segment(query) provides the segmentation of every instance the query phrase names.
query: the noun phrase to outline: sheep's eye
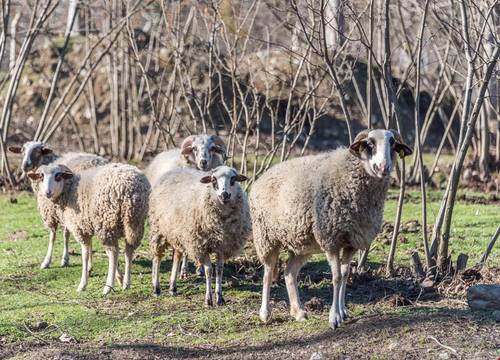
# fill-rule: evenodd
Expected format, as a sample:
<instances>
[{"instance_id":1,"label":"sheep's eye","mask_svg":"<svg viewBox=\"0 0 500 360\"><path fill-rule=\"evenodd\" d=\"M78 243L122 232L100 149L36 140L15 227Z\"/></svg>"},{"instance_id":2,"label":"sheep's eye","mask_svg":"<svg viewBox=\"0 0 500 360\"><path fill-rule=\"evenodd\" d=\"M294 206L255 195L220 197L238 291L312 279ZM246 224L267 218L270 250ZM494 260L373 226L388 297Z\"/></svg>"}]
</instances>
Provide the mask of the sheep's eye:
<instances>
[{"instance_id":1,"label":"sheep's eye","mask_svg":"<svg viewBox=\"0 0 500 360\"><path fill-rule=\"evenodd\" d=\"M234 185L236 181L236 177L234 176L232 177L231 177L230 181L230 185L233 186Z\"/></svg>"},{"instance_id":2,"label":"sheep's eye","mask_svg":"<svg viewBox=\"0 0 500 360\"><path fill-rule=\"evenodd\" d=\"M62 173L57 173L55 176L55 180L56 182L60 182L62 179L63 178Z\"/></svg>"},{"instance_id":3,"label":"sheep's eye","mask_svg":"<svg viewBox=\"0 0 500 360\"><path fill-rule=\"evenodd\" d=\"M218 184L216 180L214 180L212 181L213 187L215 190L218 190Z\"/></svg>"},{"instance_id":4,"label":"sheep's eye","mask_svg":"<svg viewBox=\"0 0 500 360\"><path fill-rule=\"evenodd\" d=\"M395 139L394 138L390 138L389 142L391 147L394 146L395 142Z\"/></svg>"}]
</instances>

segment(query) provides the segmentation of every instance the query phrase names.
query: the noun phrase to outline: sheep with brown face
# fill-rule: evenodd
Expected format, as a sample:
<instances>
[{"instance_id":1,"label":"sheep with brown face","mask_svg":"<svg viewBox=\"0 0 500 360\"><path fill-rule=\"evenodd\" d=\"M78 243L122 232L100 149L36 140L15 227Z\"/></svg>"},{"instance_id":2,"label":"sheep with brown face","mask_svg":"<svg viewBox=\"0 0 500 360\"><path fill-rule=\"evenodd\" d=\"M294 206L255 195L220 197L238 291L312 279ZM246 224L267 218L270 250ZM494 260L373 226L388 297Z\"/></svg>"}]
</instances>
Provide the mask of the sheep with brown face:
<instances>
[{"instance_id":1,"label":"sheep with brown face","mask_svg":"<svg viewBox=\"0 0 500 360\"><path fill-rule=\"evenodd\" d=\"M251 225L247 197L239 183L246 180L245 176L238 174L235 169L225 166L221 166L208 173L193 169L178 169L163 177L152 190L150 201L149 219L150 227L150 247L153 257L152 277L154 293L160 295L159 273L161 260L168 246L174 248L174 258L170 282L170 293L176 294L176 277L181 256L185 253L195 262L203 264L205 270L206 284L205 304L209 306L213 305L211 281L212 275L211 254L217 257L216 272L216 305L222 305L222 275L224 262L235 256L243 249L251 230Z\"/></svg>"},{"instance_id":2,"label":"sheep with brown face","mask_svg":"<svg viewBox=\"0 0 500 360\"><path fill-rule=\"evenodd\" d=\"M82 275L78 291L84 290L87 285L89 273L89 259L92 239L93 235L102 242L109 260L107 279L103 292L107 295L114 286L114 280L117 273L117 260L119 249L119 239L124 237L125 257L125 272L122 284L124 289L130 286L131 266L134 251L139 246L143 236L145 222L148 210L149 195L151 190L149 182L144 174L132 165L111 163L75 173L66 166L59 164L42 165L37 171L27 174L32 180L38 182L38 194L53 203L57 210L60 219L81 245L82 251Z\"/></svg>"},{"instance_id":3,"label":"sheep with brown face","mask_svg":"<svg viewBox=\"0 0 500 360\"><path fill-rule=\"evenodd\" d=\"M297 275L306 261L312 254L325 253L332 271L333 287L333 300L329 317L330 327L335 328L346 319L345 292L352 257L355 251L368 248L382 226L384 203L389 184L390 173L394 166L396 153L403 157L413 152L404 144L400 135L392 130L366 130L357 135L349 149L343 148L323 154L298 158L276 165L259 178L253 185L250 194L250 204L252 219L254 243L259 257L264 266L264 275L260 319L265 322L270 321L271 313L269 305L271 284L273 280L280 251L285 250L290 254L284 272L286 285L290 303L290 313L297 320L304 320L308 317L300 302L297 286Z\"/></svg>"},{"instance_id":4,"label":"sheep with brown face","mask_svg":"<svg viewBox=\"0 0 500 360\"><path fill-rule=\"evenodd\" d=\"M41 166L53 163L66 165L77 172L90 168L108 163L108 160L93 154L72 152L61 155L54 153L52 149L42 142L30 141L21 146L11 146L8 148L11 153L22 155L21 169L25 173L36 171ZM43 269L47 268L51 265L53 250L58 226L63 224L61 220L57 217L57 211L52 203L42 196L39 196L36 182L32 182L32 187L37 198L38 209L42 220L44 224L49 230L49 241L46 255L40 267ZM61 260L61 267L69 266L69 241L70 233L64 228L63 235L63 254Z\"/></svg>"},{"instance_id":5,"label":"sheep with brown face","mask_svg":"<svg viewBox=\"0 0 500 360\"><path fill-rule=\"evenodd\" d=\"M162 152L156 156L145 170L145 173L149 180L153 188L160 178L166 174L178 168L192 168L204 171L209 171L221 165L223 165L226 159L226 146L222 138L216 135L208 135L192 135L185 138L181 145L180 149L174 149ZM187 256L183 256L180 274L182 278L187 277L188 269L188 265ZM197 267L199 275L203 275L203 269L199 263Z\"/></svg>"}]
</instances>

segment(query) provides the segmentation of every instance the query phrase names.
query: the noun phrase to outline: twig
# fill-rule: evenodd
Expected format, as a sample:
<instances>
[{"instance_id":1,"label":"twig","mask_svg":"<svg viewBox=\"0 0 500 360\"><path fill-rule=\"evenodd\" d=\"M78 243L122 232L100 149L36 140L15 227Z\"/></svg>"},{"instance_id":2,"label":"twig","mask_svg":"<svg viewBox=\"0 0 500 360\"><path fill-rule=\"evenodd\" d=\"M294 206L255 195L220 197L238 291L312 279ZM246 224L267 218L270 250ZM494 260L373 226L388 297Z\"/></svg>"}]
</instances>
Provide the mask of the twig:
<instances>
[{"instance_id":1,"label":"twig","mask_svg":"<svg viewBox=\"0 0 500 360\"><path fill-rule=\"evenodd\" d=\"M455 354L458 354L457 350L449 346L445 345L441 343L433 336L429 335L428 338L432 339L434 341L440 346L448 350L449 350Z\"/></svg>"}]
</instances>

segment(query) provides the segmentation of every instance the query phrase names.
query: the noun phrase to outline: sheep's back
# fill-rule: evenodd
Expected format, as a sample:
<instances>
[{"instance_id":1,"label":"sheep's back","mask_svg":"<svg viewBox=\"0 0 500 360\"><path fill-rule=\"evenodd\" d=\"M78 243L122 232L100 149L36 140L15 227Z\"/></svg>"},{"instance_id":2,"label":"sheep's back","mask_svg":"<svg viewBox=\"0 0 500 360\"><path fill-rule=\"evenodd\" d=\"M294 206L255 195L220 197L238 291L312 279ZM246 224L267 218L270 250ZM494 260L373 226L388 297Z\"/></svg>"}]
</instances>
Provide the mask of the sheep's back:
<instances>
[{"instance_id":1,"label":"sheep's back","mask_svg":"<svg viewBox=\"0 0 500 360\"><path fill-rule=\"evenodd\" d=\"M144 171L152 186L154 186L165 173L169 172L184 166L187 166L187 163L182 161L181 156L181 151L178 149L172 149L159 153L151 162Z\"/></svg>"}]
</instances>

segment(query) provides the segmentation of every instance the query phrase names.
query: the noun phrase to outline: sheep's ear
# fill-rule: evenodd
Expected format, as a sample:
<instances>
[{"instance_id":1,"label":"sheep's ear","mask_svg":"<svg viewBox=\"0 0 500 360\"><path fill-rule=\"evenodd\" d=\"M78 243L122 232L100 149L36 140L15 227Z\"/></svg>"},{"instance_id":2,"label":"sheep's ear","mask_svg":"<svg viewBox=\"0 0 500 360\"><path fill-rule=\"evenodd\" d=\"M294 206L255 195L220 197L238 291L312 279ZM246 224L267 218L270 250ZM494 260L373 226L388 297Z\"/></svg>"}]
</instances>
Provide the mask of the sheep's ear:
<instances>
[{"instance_id":1,"label":"sheep's ear","mask_svg":"<svg viewBox=\"0 0 500 360\"><path fill-rule=\"evenodd\" d=\"M192 152L192 148L191 146L187 146L187 147L182 148L181 154L184 155L190 155Z\"/></svg>"},{"instance_id":2,"label":"sheep's ear","mask_svg":"<svg viewBox=\"0 0 500 360\"><path fill-rule=\"evenodd\" d=\"M47 155L53 153L53 150L49 148L44 146L41 151L42 156L43 155Z\"/></svg>"},{"instance_id":3,"label":"sheep's ear","mask_svg":"<svg viewBox=\"0 0 500 360\"><path fill-rule=\"evenodd\" d=\"M239 182L243 182L249 179L246 176L239 174L235 176L235 181Z\"/></svg>"},{"instance_id":4,"label":"sheep's ear","mask_svg":"<svg viewBox=\"0 0 500 360\"><path fill-rule=\"evenodd\" d=\"M74 177L74 174L72 172L64 171L66 172L62 172L61 175L63 179L68 180Z\"/></svg>"},{"instance_id":5,"label":"sheep's ear","mask_svg":"<svg viewBox=\"0 0 500 360\"><path fill-rule=\"evenodd\" d=\"M17 154L21 154L22 152L22 147L18 146L9 146L8 148L9 152Z\"/></svg>"},{"instance_id":6,"label":"sheep's ear","mask_svg":"<svg viewBox=\"0 0 500 360\"><path fill-rule=\"evenodd\" d=\"M369 132L369 130L363 130L355 137L354 141L350 146L350 152L354 155L358 157L360 156L366 146L366 140L368 136Z\"/></svg>"},{"instance_id":7,"label":"sheep's ear","mask_svg":"<svg viewBox=\"0 0 500 360\"><path fill-rule=\"evenodd\" d=\"M399 154L401 158L411 155L413 152L411 148L407 145L405 144L403 139L401 135L395 130L391 129L390 131L392 132L395 140L394 151Z\"/></svg>"},{"instance_id":8,"label":"sheep's ear","mask_svg":"<svg viewBox=\"0 0 500 360\"><path fill-rule=\"evenodd\" d=\"M37 181L38 181L42 180L43 176L42 174L38 173L31 172L26 175L32 180Z\"/></svg>"},{"instance_id":9,"label":"sheep's ear","mask_svg":"<svg viewBox=\"0 0 500 360\"><path fill-rule=\"evenodd\" d=\"M190 135L185 139L184 140L181 145L181 151L182 155L188 155L192 153L192 144L195 139L195 137L194 135Z\"/></svg>"},{"instance_id":10,"label":"sheep's ear","mask_svg":"<svg viewBox=\"0 0 500 360\"><path fill-rule=\"evenodd\" d=\"M213 182L212 181L212 176L210 175L206 176L205 176L200 179L200 182L205 184Z\"/></svg>"}]
</instances>

